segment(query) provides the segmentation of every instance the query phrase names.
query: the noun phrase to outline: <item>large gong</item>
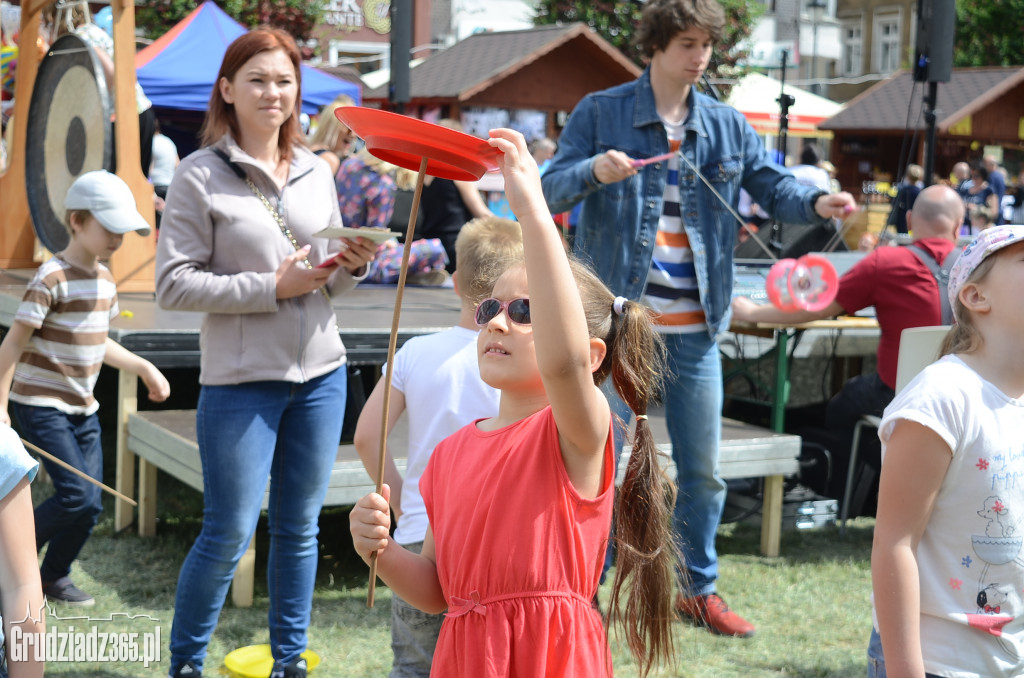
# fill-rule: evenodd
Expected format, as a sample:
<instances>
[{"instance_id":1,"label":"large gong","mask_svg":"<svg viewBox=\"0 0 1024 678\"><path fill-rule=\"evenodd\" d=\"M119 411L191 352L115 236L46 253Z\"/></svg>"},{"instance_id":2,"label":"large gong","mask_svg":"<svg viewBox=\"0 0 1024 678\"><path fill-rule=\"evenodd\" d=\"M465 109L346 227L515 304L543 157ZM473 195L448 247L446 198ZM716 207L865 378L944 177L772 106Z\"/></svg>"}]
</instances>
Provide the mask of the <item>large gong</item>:
<instances>
[{"instance_id":1,"label":"large gong","mask_svg":"<svg viewBox=\"0 0 1024 678\"><path fill-rule=\"evenodd\" d=\"M67 190L77 177L89 171L113 168L113 130L108 92L102 69L91 48L77 35L66 34L54 42L40 64L30 102L26 141L26 189L29 209L36 234L45 247L54 253L68 246L70 237L64 222L64 200Z\"/></svg>"}]
</instances>

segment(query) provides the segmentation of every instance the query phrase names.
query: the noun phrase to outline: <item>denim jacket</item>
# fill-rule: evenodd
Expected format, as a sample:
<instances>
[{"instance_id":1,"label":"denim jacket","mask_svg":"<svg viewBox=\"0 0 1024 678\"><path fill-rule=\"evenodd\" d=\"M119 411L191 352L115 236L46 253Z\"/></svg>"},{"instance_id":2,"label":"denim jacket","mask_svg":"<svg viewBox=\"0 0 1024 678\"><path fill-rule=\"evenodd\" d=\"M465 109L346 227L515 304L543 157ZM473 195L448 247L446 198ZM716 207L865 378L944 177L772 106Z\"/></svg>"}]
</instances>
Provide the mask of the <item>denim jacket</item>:
<instances>
[{"instance_id":1,"label":"denim jacket","mask_svg":"<svg viewBox=\"0 0 1024 678\"><path fill-rule=\"evenodd\" d=\"M635 81L588 95L577 105L559 139L559 150L541 180L551 212L565 212L583 200L573 246L575 253L590 263L614 294L637 300L642 295L651 263L668 171L665 161L644 166L635 176L613 184L600 184L592 173L596 155L615 148L638 160L668 152L667 133L657 114L648 69ZM770 214L784 223L823 223L812 207L821 190L799 184L790 173L772 162L758 136L738 111L690 88L679 181L681 214L693 253L701 301L712 337L729 328L733 282L733 252L740 224L723 202L735 210L741 186ZM698 167L721 199L693 172L690 165Z\"/></svg>"}]
</instances>

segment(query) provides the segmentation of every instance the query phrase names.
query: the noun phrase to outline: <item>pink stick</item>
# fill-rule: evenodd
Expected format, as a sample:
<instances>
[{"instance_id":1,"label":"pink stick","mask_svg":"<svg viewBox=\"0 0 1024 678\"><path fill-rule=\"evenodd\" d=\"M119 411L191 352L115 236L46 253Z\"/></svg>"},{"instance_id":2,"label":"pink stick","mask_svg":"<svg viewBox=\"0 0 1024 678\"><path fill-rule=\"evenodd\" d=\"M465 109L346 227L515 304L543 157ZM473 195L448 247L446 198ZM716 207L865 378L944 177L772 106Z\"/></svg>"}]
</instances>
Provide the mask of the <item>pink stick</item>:
<instances>
[{"instance_id":1,"label":"pink stick","mask_svg":"<svg viewBox=\"0 0 1024 678\"><path fill-rule=\"evenodd\" d=\"M671 158L677 151L670 151L670 152L649 158L631 161L631 166L635 168L643 167L643 166Z\"/></svg>"}]
</instances>

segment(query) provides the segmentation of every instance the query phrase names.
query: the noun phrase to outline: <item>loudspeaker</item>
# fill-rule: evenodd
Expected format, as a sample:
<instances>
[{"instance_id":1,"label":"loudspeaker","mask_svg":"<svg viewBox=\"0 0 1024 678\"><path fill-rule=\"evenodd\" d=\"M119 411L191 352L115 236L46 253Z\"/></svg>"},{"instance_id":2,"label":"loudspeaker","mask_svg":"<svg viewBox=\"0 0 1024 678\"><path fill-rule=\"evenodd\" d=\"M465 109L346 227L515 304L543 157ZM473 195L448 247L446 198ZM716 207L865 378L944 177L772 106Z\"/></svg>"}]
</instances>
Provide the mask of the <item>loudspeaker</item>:
<instances>
[{"instance_id":1,"label":"loudspeaker","mask_svg":"<svg viewBox=\"0 0 1024 678\"><path fill-rule=\"evenodd\" d=\"M781 224L782 240L780 258L797 258L810 252L820 252L828 245L835 235L835 222L831 220L823 224ZM773 237L773 222L769 221L762 225L756 235L750 237L744 242L737 245L734 251L734 257L738 259L766 259L770 257L758 243L753 241L755 237L771 249L769 242ZM831 251L848 251L845 242L839 237L837 246Z\"/></svg>"},{"instance_id":2,"label":"loudspeaker","mask_svg":"<svg viewBox=\"0 0 1024 678\"><path fill-rule=\"evenodd\" d=\"M920 82L949 82L951 78L953 43L954 45L956 15L955 0L918 0L918 17L916 30L914 80Z\"/></svg>"},{"instance_id":3,"label":"loudspeaker","mask_svg":"<svg viewBox=\"0 0 1024 678\"><path fill-rule=\"evenodd\" d=\"M391 29L390 50L391 54L389 96L390 102L394 104L404 104L410 102L410 52L412 48L413 16L413 5L412 0L392 0L390 5L391 15Z\"/></svg>"}]
</instances>

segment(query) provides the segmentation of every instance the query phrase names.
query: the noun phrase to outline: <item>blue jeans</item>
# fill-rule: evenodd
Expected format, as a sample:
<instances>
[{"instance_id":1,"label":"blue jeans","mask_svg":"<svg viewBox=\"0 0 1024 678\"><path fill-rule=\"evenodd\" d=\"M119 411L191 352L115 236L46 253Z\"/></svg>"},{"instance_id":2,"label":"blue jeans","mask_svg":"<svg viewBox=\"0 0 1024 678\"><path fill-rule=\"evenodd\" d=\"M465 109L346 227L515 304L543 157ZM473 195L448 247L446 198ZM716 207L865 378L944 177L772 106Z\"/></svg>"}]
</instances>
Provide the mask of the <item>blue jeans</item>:
<instances>
[{"instance_id":1,"label":"blue jeans","mask_svg":"<svg viewBox=\"0 0 1024 678\"><path fill-rule=\"evenodd\" d=\"M102 510L101 489L46 458L41 459L53 482L55 493L34 510L37 551L49 544L40 569L42 582L51 582L68 575L72 565L91 533ZM10 413L25 439L93 478L102 481L103 459L100 424L97 415L68 415L54 408L25 405L10 401L9 406Z\"/></svg>"},{"instance_id":2,"label":"blue jeans","mask_svg":"<svg viewBox=\"0 0 1024 678\"><path fill-rule=\"evenodd\" d=\"M721 365L717 343L704 332L693 334L664 334L668 355L666 368L664 400L666 421L678 475L678 495L673 518L674 533L679 541L684 561L682 576L683 595L688 597L716 592L715 584L718 574L718 561L715 540L727 493L726 485L718 474L718 467L723 397ZM609 379L604 388L614 413L628 423L630 411L615 393ZM622 449L622 430L615 428L616 454ZM606 570L612 558L610 548L606 560Z\"/></svg>"},{"instance_id":3,"label":"blue jeans","mask_svg":"<svg viewBox=\"0 0 1024 678\"><path fill-rule=\"evenodd\" d=\"M825 427L839 440L834 456L834 470L830 479L828 496L844 501L845 485L851 454L852 443L855 426L863 415L881 416L894 397L894 390L886 385L877 372L866 375L859 375L848 380L840 391L829 400L826 408ZM868 464L876 470L880 468L880 444L877 435L862 435L859 442L858 465ZM850 513L851 517L864 514L863 507L857 504ZM873 513L874 497L869 497L869 513ZM860 469L856 469L855 478L860 479ZM853 497L859 496L855 485Z\"/></svg>"},{"instance_id":4,"label":"blue jeans","mask_svg":"<svg viewBox=\"0 0 1024 678\"><path fill-rule=\"evenodd\" d=\"M880 636L877 630L872 629L868 650L868 678L886 678L886 671ZM926 678L941 678L935 674L925 673Z\"/></svg>"},{"instance_id":5,"label":"blue jeans","mask_svg":"<svg viewBox=\"0 0 1024 678\"><path fill-rule=\"evenodd\" d=\"M202 530L186 558L179 575L170 644L172 670L190 659L200 668L238 562L253 537L269 477L268 521L270 541L267 570L270 603L268 617L272 653L278 667L295 661L306 648L318 554L318 519L339 445L346 398L347 373L344 367L305 383L267 381L225 386L203 386L199 398L196 429L202 465L204 489L204 518Z\"/></svg>"},{"instance_id":6,"label":"blue jeans","mask_svg":"<svg viewBox=\"0 0 1024 678\"><path fill-rule=\"evenodd\" d=\"M872 629L867 653L868 655L868 678L886 678L885 664L880 636L877 630Z\"/></svg>"},{"instance_id":7,"label":"blue jeans","mask_svg":"<svg viewBox=\"0 0 1024 678\"><path fill-rule=\"evenodd\" d=\"M673 521L684 559L684 597L714 593L718 575L718 559L715 541L727 494L726 484L718 475L723 389L721 362L717 342L702 333L665 335L668 357L664 400L667 426L678 474L678 494Z\"/></svg>"}]
</instances>

